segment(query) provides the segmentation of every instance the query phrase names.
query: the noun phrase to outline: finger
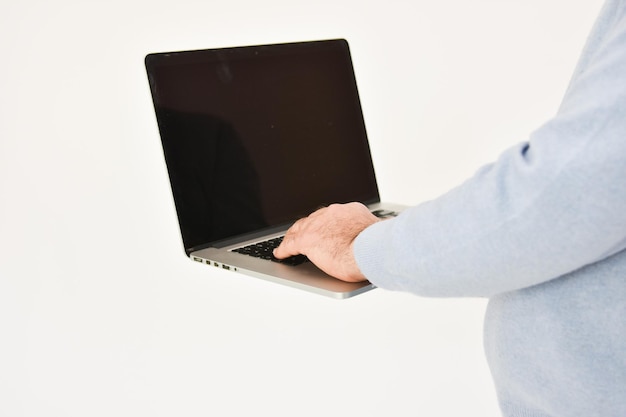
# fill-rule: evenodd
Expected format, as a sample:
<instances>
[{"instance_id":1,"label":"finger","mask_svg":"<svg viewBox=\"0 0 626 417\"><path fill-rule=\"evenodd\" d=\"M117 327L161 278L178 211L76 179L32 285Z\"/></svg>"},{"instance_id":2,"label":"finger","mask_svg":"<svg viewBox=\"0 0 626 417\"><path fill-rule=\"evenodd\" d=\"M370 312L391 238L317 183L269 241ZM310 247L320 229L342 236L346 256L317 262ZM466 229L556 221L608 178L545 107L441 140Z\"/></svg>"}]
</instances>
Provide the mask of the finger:
<instances>
[{"instance_id":1,"label":"finger","mask_svg":"<svg viewBox=\"0 0 626 417\"><path fill-rule=\"evenodd\" d=\"M274 249L273 253L276 258L282 259L302 253L299 250L297 243L299 234L302 224L306 219L300 219L289 228L286 233L281 243L278 247Z\"/></svg>"},{"instance_id":2,"label":"finger","mask_svg":"<svg viewBox=\"0 0 626 417\"><path fill-rule=\"evenodd\" d=\"M280 245L273 250L273 254L275 258L281 259L288 258L288 257L296 255L300 253L297 249L296 245L294 243L294 239L285 235Z\"/></svg>"}]
</instances>

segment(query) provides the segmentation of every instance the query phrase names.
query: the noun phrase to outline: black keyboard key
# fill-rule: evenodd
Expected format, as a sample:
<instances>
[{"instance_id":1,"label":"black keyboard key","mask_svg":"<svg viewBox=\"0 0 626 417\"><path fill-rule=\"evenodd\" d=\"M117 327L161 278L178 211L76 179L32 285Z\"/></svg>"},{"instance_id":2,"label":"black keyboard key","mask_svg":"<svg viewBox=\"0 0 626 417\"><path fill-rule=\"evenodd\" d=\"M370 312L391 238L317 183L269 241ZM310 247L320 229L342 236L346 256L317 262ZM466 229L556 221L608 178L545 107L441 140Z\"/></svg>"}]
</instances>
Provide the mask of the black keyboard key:
<instances>
[{"instance_id":1,"label":"black keyboard key","mask_svg":"<svg viewBox=\"0 0 626 417\"><path fill-rule=\"evenodd\" d=\"M397 217L398 213L394 211L382 209L378 209L371 212L377 217L382 218Z\"/></svg>"}]
</instances>

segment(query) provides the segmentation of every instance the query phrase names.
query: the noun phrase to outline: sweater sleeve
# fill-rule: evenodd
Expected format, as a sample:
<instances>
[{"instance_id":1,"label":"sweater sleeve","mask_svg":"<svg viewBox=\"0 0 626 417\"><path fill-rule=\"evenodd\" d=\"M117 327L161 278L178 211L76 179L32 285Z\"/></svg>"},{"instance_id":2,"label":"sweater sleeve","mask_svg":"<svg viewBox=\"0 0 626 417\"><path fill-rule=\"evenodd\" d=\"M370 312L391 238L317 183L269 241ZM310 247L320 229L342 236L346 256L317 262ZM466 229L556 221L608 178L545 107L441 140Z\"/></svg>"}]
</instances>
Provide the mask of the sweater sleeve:
<instances>
[{"instance_id":1,"label":"sweater sleeve","mask_svg":"<svg viewBox=\"0 0 626 417\"><path fill-rule=\"evenodd\" d=\"M604 20L599 19L573 78L557 115L531 135L528 141L505 151L496 162L482 168L469 180L437 199L407 210L395 219L377 223L361 233L355 243L355 258L364 275L378 287L431 296L489 296L546 282L603 259L626 248L626 20L622 5L620 13L604 14Z\"/></svg>"}]
</instances>

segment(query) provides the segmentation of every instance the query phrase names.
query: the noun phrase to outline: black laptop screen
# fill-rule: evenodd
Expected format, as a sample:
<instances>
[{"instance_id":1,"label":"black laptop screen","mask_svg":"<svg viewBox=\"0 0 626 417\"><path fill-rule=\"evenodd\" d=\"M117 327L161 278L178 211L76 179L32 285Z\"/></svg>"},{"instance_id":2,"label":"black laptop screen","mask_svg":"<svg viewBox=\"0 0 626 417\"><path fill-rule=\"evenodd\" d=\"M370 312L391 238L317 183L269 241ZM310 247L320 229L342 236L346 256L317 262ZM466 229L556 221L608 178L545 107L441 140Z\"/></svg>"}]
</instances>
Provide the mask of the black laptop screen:
<instances>
[{"instance_id":1,"label":"black laptop screen","mask_svg":"<svg viewBox=\"0 0 626 417\"><path fill-rule=\"evenodd\" d=\"M360 201L366 203L377 202L379 197L348 46L344 40L155 54L146 56L146 64L161 137L184 244L187 251L218 241L288 223L308 214L321 206L336 202Z\"/></svg>"}]
</instances>

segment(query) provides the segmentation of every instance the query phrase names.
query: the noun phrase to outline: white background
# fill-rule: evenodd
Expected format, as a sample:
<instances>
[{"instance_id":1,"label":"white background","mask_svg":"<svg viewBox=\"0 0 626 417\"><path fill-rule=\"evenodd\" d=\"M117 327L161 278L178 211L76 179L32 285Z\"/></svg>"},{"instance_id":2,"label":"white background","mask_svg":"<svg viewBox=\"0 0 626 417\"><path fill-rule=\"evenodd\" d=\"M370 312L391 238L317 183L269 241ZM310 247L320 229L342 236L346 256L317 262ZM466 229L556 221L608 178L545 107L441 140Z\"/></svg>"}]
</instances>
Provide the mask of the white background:
<instances>
[{"instance_id":1,"label":"white background","mask_svg":"<svg viewBox=\"0 0 626 417\"><path fill-rule=\"evenodd\" d=\"M342 302L196 264L184 257L142 59L148 52L344 37L350 42L382 198L414 205L443 193L538 127L554 113L602 1L543 0L405 1L333 0L301 1L204 0L2 1L0 14L0 416L498 416L496 398L482 350L482 321L486 300L430 299L378 290Z\"/></svg>"}]
</instances>

